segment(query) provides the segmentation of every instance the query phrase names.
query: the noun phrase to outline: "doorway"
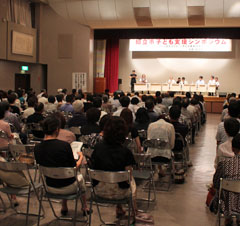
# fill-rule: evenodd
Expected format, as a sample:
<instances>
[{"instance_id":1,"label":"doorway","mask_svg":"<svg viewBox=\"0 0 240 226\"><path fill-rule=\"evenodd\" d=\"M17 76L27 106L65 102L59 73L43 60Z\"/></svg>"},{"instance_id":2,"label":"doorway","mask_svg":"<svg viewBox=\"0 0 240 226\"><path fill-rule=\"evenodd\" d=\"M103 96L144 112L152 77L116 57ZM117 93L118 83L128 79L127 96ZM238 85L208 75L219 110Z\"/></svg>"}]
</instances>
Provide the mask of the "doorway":
<instances>
[{"instance_id":1,"label":"doorway","mask_svg":"<svg viewBox=\"0 0 240 226\"><path fill-rule=\"evenodd\" d=\"M29 90L30 88L30 74L15 74L15 90L20 89L18 88L25 89L25 91Z\"/></svg>"}]
</instances>

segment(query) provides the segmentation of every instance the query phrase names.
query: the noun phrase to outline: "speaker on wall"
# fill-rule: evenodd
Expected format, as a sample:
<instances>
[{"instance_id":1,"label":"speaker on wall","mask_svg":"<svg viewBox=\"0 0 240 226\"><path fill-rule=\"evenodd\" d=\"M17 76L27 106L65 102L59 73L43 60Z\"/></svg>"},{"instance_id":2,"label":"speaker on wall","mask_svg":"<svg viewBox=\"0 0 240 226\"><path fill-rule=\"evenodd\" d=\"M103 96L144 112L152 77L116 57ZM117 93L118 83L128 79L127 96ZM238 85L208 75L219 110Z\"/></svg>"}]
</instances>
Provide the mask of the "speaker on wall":
<instances>
[{"instance_id":1,"label":"speaker on wall","mask_svg":"<svg viewBox=\"0 0 240 226\"><path fill-rule=\"evenodd\" d=\"M118 79L118 83L119 85L122 84L122 79Z\"/></svg>"}]
</instances>

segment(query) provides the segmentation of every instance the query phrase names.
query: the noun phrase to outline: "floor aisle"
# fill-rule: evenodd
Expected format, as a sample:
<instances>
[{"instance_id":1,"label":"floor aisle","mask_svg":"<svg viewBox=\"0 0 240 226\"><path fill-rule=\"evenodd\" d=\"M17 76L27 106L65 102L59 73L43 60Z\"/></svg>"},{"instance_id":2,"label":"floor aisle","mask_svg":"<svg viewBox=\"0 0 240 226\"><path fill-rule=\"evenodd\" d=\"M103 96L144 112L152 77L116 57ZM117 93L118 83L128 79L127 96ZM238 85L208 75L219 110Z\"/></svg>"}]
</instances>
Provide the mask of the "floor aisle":
<instances>
[{"instance_id":1,"label":"floor aisle","mask_svg":"<svg viewBox=\"0 0 240 226\"><path fill-rule=\"evenodd\" d=\"M181 185L173 185L169 192L157 192L157 204L150 213L150 214L154 216L155 226L211 226L215 225L216 217L206 208L205 203L207 192L206 184L211 183L213 172L214 174L214 169L213 165L215 156L215 150L216 146L215 137L217 126L219 122L220 115L212 114L207 115L207 124L201 128L201 130L196 138L196 144L190 147L190 154L193 165L193 167L189 168L185 184ZM3 226L11 225L18 226L24 225L25 218L22 216L11 215L14 213L9 209L6 214L0 213L0 225ZM46 213L46 217L41 221L41 225L47 225L51 226L60 225L71 225L71 223L63 222L57 222L54 218L47 202L44 202L44 205ZM107 217L107 219L114 219L115 213L115 207L110 208L104 208L103 213L103 217ZM92 226L100 225L96 209L94 207L94 210ZM31 205L36 212L37 209L37 202L34 200ZM36 224L36 218L30 217L30 225ZM60 204L54 204L58 213L60 212ZM25 199L20 199L21 206L25 207ZM71 204L68 208L73 210L73 205ZM2 195L5 201L7 199Z\"/></svg>"}]
</instances>

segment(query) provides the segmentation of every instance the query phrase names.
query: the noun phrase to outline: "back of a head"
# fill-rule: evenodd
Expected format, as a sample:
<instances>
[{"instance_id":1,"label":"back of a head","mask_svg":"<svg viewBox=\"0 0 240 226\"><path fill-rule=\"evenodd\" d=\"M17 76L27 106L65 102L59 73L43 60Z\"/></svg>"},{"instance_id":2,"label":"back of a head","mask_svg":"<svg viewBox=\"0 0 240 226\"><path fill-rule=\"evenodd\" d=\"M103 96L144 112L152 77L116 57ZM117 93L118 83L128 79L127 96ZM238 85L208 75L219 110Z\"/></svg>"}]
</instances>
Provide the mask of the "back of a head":
<instances>
[{"instance_id":1,"label":"back of a head","mask_svg":"<svg viewBox=\"0 0 240 226\"><path fill-rule=\"evenodd\" d=\"M126 108L122 110L120 116L122 118L123 118L128 126L131 127L133 122L133 118L132 111L127 108Z\"/></svg>"},{"instance_id":2,"label":"back of a head","mask_svg":"<svg viewBox=\"0 0 240 226\"><path fill-rule=\"evenodd\" d=\"M182 102L182 106L183 108L187 108L189 105L189 99L187 98L183 98Z\"/></svg>"},{"instance_id":3,"label":"back of a head","mask_svg":"<svg viewBox=\"0 0 240 226\"><path fill-rule=\"evenodd\" d=\"M92 107L86 111L86 117L88 122L91 123L97 123L95 122L99 121L100 115L101 115L101 111L98 109L94 107Z\"/></svg>"},{"instance_id":4,"label":"back of a head","mask_svg":"<svg viewBox=\"0 0 240 226\"><path fill-rule=\"evenodd\" d=\"M101 130L102 131L103 131L106 123L111 117L111 115L109 114L104 115L100 120L99 125L99 126Z\"/></svg>"},{"instance_id":5,"label":"back of a head","mask_svg":"<svg viewBox=\"0 0 240 226\"><path fill-rule=\"evenodd\" d=\"M112 145L119 145L123 144L125 140L128 133L126 122L120 117L116 116L112 116L106 123L104 127L104 141L109 144Z\"/></svg>"},{"instance_id":6,"label":"back of a head","mask_svg":"<svg viewBox=\"0 0 240 226\"><path fill-rule=\"evenodd\" d=\"M13 104L17 98L15 94L13 93L12 93L8 95L8 100L9 104Z\"/></svg>"},{"instance_id":7,"label":"back of a head","mask_svg":"<svg viewBox=\"0 0 240 226\"><path fill-rule=\"evenodd\" d=\"M121 106L124 107L128 107L130 103L130 98L127 96L122 96L120 99Z\"/></svg>"},{"instance_id":8,"label":"back of a head","mask_svg":"<svg viewBox=\"0 0 240 226\"><path fill-rule=\"evenodd\" d=\"M156 103L161 104L162 103L162 99L161 96L157 96L156 99Z\"/></svg>"},{"instance_id":9,"label":"back of a head","mask_svg":"<svg viewBox=\"0 0 240 226\"><path fill-rule=\"evenodd\" d=\"M175 93L173 92L169 92L169 96L173 98Z\"/></svg>"},{"instance_id":10,"label":"back of a head","mask_svg":"<svg viewBox=\"0 0 240 226\"><path fill-rule=\"evenodd\" d=\"M42 125L44 134L47 135L53 135L60 127L60 122L58 118L54 116L50 116L48 117L43 121Z\"/></svg>"},{"instance_id":11,"label":"back of a head","mask_svg":"<svg viewBox=\"0 0 240 226\"><path fill-rule=\"evenodd\" d=\"M154 104L153 100L149 99L147 99L145 103L145 108L146 106L147 110L152 110L154 108Z\"/></svg>"},{"instance_id":12,"label":"back of a head","mask_svg":"<svg viewBox=\"0 0 240 226\"><path fill-rule=\"evenodd\" d=\"M143 108L139 108L136 113L136 117L135 121L141 124L146 123L148 123L150 120L148 113L146 109L142 107Z\"/></svg>"},{"instance_id":13,"label":"back of a head","mask_svg":"<svg viewBox=\"0 0 240 226\"><path fill-rule=\"evenodd\" d=\"M28 107L34 107L36 103L36 98L34 97L32 97L28 99Z\"/></svg>"},{"instance_id":14,"label":"back of a head","mask_svg":"<svg viewBox=\"0 0 240 226\"><path fill-rule=\"evenodd\" d=\"M204 98L203 95L200 94L199 97L199 101L203 103L204 102Z\"/></svg>"},{"instance_id":15,"label":"back of a head","mask_svg":"<svg viewBox=\"0 0 240 226\"><path fill-rule=\"evenodd\" d=\"M139 96L139 92L135 92L135 95L138 96Z\"/></svg>"},{"instance_id":16,"label":"back of a head","mask_svg":"<svg viewBox=\"0 0 240 226\"><path fill-rule=\"evenodd\" d=\"M93 95L91 94L87 94L86 100L89 102L93 102Z\"/></svg>"},{"instance_id":17,"label":"back of a head","mask_svg":"<svg viewBox=\"0 0 240 226\"><path fill-rule=\"evenodd\" d=\"M160 97L161 93L160 91L156 91L155 95L156 97Z\"/></svg>"},{"instance_id":18,"label":"back of a head","mask_svg":"<svg viewBox=\"0 0 240 226\"><path fill-rule=\"evenodd\" d=\"M57 102L62 102L63 100L63 95L61 94L57 95L56 96Z\"/></svg>"},{"instance_id":19,"label":"back of a head","mask_svg":"<svg viewBox=\"0 0 240 226\"><path fill-rule=\"evenodd\" d=\"M56 112L52 115L55 117L60 121L60 128L63 129L64 129L66 124L66 120L62 112Z\"/></svg>"},{"instance_id":20,"label":"back of a head","mask_svg":"<svg viewBox=\"0 0 240 226\"><path fill-rule=\"evenodd\" d=\"M147 98L147 96L146 95L142 95L142 102L145 102Z\"/></svg>"},{"instance_id":21,"label":"back of a head","mask_svg":"<svg viewBox=\"0 0 240 226\"><path fill-rule=\"evenodd\" d=\"M102 99L104 103L107 103L108 101L108 96L107 95L103 95Z\"/></svg>"},{"instance_id":22,"label":"back of a head","mask_svg":"<svg viewBox=\"0 0 240 226\"><path fill-rule=\"evenodd\" d=\"M181 111L179 107L180 106L174 105L170 108L169 113L169 115L171 119L176 120L178 120L181 114Z\"/></svg>"},{"instance_id":23,"label":"back of a head","mask_svg":"<svg viewBox=\"0 0 240 226\"><path fill-rule=\"evenodd\" d=\"M0 102L0 119L3 119L5 115L5 113L7 109L6 108L6 104L8 103L4 102Z\"/></svg>"},{"instance_id":24,"label":"back of a head","mask_svg":"<svg viewBox=\"0 0 240 226\"><path fill-rule=\"evenodd\" d=\"M229 118L225 120L224 123L224 128L226 132L229 135L227 136L233 137L237 135L239 131L240 127L240 125L237 119L233 118Z\"/></svg>"},{"instance_id":25,"label":"back of a head","mask_svg":"<svg viewBox=\"0 0 240 226\"><path fill-rule=\"evenodd\" d=\"M175 97L173 100L173 105L178 106L181 110L182 105L182 101L181 97Z\"/></svg>"},{"instance_id":26,"label":"back of a head","mask_svg":"<svg viewBox=\"0 0 240 226\"><path fill-rule=\"evenodd\" d=\"M74 113L77 113L82 112L83 106L84 108L83 102L79 100L75 100L72 105L74 110Z\"/></svg>"},{"instance_id":27,"label":"back of a head","mask_svg":"<svg viewBox=\"0 0 240 226\"><path fill-rule=\"evenodd\" d=\"M232 143L232 147L236 152L236 149L239 154L240 149L240 133L239 133L233 138Z\"/></svg>"},{"instance_id":28,"label":"back of a head","mask_svg":"<svg viewBox=\"0 0 240 226\"><path fill-rule=\"evenodd\" d=\"M54 104L55 102L55 97L51 95L48 97L48 102Z\"/></svg>"},{"instance_id":29,"label":"back of a head","mask_svg":"<svg viewBox=\"0 0 240 226\"><path fill-rule=\"evenodd\" d=\"M97 108L101 108L102 103L102 99L99 97L94 97L93 100L93 107Z\"/></svg>"},{"instance_id":30,"label":"back of a head","mask_svg":"<svg viewBox=\"0 0 240 226\"><path fill-rule=\"evenodd\" d=\"M186 97L190 99L191 97L191 93L190 92L186 92Z\"/></svg>"},{"instance_id":31,"label":"back of a head","mask_svg":"<svg viewBox=\"0 0 240 226\"><path fill-rule=\"evenodd\" d=\"M190 102L192 106L193 105L197 105L197 100L194 98L192 98Z\"/></svg>"},{"instance_id":32,"label":"back of a head","mask_svg":"<svg viewBox=\"0 0 240 226\"><path fill-rule=\"evenodd\" d=\"M75 90L77 89L72 89L72 94L74 94L75 95L77 91Z\"/></svg>"},{"instance_id":33,"label":"back of a head","mask_svg":"<svg viewBox=\"0 0 240 226\"><path fill-rule=\"evenodd\" d=\"M230 102L230 103L228 107L228 112L231 117L233 117L237 118L239 115L239 103L237 101L234 101Z\"/></svg>"},{"instance_id":34,"label":"back of a head","mask_svg":"<svg viewBox=\"0 0 240 226\"><path fill-rule=\"evenodd\" d=\"M137 97L133 97L131 100L131 104L133 105L137 105L139 103L139 99Z\"/></svg>"},{"instance_id":35,"label":"back of a head","mask_svg":"<svg viewBox=\"0 0 240 226\"><path fill-rule=\"evenodd\" d=\"M73 99L72 95L67 95L66 98L66 102L68 103L72 103Z\"/></svg>"},{"instance_id":36,"label":"back of a head","mask_svg":"<svg viewBox=\"0 0 240 226\"><path fill-rule=\"evenodd\" d=\"M34 108L35 112L40 113L42 113L44 108L44 104L40 102L38 103L34 106Z\"/></svg>"}]
</instances>

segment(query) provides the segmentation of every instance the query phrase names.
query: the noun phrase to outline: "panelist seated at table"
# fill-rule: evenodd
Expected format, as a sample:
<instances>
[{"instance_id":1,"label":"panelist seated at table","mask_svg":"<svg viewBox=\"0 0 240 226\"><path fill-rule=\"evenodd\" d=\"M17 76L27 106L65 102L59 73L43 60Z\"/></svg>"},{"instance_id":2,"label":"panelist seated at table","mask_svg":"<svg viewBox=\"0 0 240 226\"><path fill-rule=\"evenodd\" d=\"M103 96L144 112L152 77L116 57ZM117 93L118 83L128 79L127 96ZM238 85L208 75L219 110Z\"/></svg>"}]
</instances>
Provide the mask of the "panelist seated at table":
<instances>
[{"instance_id":1,"label":"panelist seated at table","mask_svg":"<svg viewBox=\"0 0 240 226\"><path fill-rule=\"evenodd\" d=\"M208 83L208 85L216 85L216 82L214 76L212 75Z\"/></svg>"},{"instance_id":2,"label":"panelist seated at table","mask_svg":"<svg viewBox=\"0 0 240 226\"><path fill-rule=\"evenodd\" d=\"M146 74L142 74L141 78L139 80L140 83L147 83L148 81L147 82L147 78Z\"/></svg>"},{"instance_id":3,"label":"panelist seated at table","mask_svg":"<svg viewBox=\"0 0 240 226\"><path fill-rule=\"evenodd\" d=\"M185 78L186 77L182 77L180 84L181 85L187 85L188 83Z\"/></svg>"},{"instance_id":4,"label":"panelist seated at table","mask_svg":"<svg viewBox=\"0 0 240 226\"><path fill-rule=\"evenodd\" d=\"M177 82L176 80L176 84L180 84L181 82L181 77L178 77Z\"/></svg>"},{"instance_id":5,"label":"panelist seated at table","mask_svg":"<svg viewBox=\"0 0 240 226\"><path fill-rule=\"evenodd\" d=\"M176 82L173 78L173 76L170 76L168 81L166 82L171 85L173 84L176 84Z\"/></svg>"},{"instance_id":6,"label":"panelist seated at table","mask_svg":"<svg viewBox=\"0 0 240 226\"><path fill-rule=\"evenodd\" d=\"M205 85L205 83L203 79L203 76L199 76L199 78L196 83L196 85Z\"/></svg>"}]
</instances>

